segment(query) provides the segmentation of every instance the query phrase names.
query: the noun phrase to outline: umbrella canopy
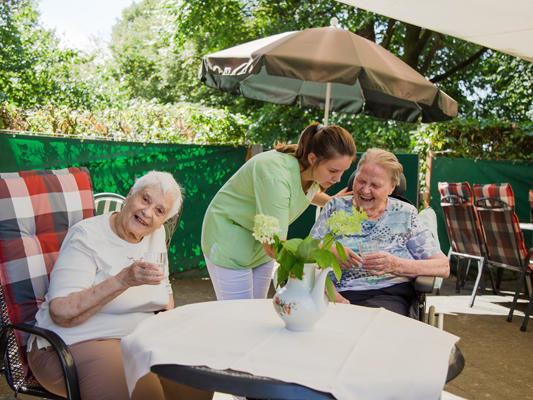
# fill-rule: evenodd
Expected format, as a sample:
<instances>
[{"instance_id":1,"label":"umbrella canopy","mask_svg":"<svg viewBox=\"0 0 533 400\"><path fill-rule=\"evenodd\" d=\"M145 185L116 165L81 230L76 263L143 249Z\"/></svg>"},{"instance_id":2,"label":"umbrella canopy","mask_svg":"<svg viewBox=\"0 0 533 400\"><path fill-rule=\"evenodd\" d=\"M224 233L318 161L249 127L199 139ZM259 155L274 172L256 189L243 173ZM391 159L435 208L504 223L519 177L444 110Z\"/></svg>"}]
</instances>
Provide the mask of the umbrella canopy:
<instances>
[{"instance_id":1,"label":"umbrella canopy","mask_svg":"<svg viewBox=\"0 0 533 400\"><path fill-rule=\"evenodd\" d=\"M204 56L199 78L208 86L253 99L288 105L324 109L326 125L329 110L356 114L361 112L376 117L412 122L416 122L421 114L423 122L428 122L449 120L457 115L457 102L397 57L382 47L349 31L333 27L323 27L283 33L256 40Z\"/></svg>"}]
</instances>

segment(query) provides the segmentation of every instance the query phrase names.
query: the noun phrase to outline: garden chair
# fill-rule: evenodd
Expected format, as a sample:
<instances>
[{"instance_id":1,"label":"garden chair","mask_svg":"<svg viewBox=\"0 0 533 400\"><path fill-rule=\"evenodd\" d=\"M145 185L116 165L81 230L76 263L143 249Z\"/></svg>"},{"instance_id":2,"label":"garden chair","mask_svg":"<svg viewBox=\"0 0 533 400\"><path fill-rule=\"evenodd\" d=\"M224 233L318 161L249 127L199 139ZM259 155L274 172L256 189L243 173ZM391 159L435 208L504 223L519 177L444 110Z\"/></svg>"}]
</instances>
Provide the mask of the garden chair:
<instances>
[{"instance_id":1,"label":"garden chair","mask_svg":"<svg viewBox=\"0 0 533 400\"><path fill-rule=\"evenodd\" d=\"M438 189L441 196L441 206L444 214L450 245L448 256L451 262L452 255L458 260L457 267L457 273L456 290L459 292L465 281L468 274L471 261L477 261L478 269L476 278L470 301L470 307L474 305L475 298L478 286L483 275L483 269L485 265L487 257L487 252L477 212L474 206L472 190L468 182L453 183L443 182L439 182ZM493 290L496 290L491 270L489 268L489 274ZM468 262L466 267L462 272L461 263L464 259Z\"/></svg>"},{"instance_id":2,"label":"garden chair","mask_svg":"<svg viewBox=\"0 0 533 400\"><path fill-rule=\"evenodd\" d=\"M104 213L115 211L120 211L123 207L126 198L119 194L107 192L102 192L94 195L95 215L100 215ZM170 247L171 240L180 219L183 207L183 202L177 214L170 218L163 224L165 231L165 238L167 249Z\"/></svg>"},{"instance_id":3,"label":"garden chair","mask_svg":"<svg viewBox=\"0 0 533 400\"><path fill-rule=\"evenodd\" d=\"M80 399L77 373L71 353L61 338L49 330L35 327L35 315L48 289L50 275L62 242L69 228L82 219L93 216L92 182L86 168L69 168L60 170L27 171L11 173L0 173L0 297L1 313L0 348L2 360L2 371L15 394L22 393L52 399L64 399L45 390L33 376L26 360L26 345L29 334L35 334L48 340L58 355L64 373L67 399Z\"/></svg>"},{"instance_id":4,"label":"garden chair","mask_svg":"<svg viewBox=\"0 0 533 400\"><path fill-rule=\"evenodd\" d=\"M518 218L514 211L514 196L511 186L507 183L502 184L474 185L474 192L476 196L476 207L482 224L484 236L488 251L488 257L487 262L490 266L520 272L520 276L516 287L512 305L507 320L511 321L522 286L527 286L527 290L531 295L521 330L525 331L533 305L533 292L531 286L531 276L533 269L531 258L533 254L533 248L527 250L525 245L524 236L520 228Z\"/></svg>"},{"instance_id":5,"label":"garden chair","mask_svg":"<svg viewBox=\"0 0 533 400\"><path fill-rule=\"evenodd\" d=\"M95 215L99 215L110 212L116 211L120 211L124 205L125 197L119 194L107 192L103 192L94 194Z\"/></svg>"}]
</instances>

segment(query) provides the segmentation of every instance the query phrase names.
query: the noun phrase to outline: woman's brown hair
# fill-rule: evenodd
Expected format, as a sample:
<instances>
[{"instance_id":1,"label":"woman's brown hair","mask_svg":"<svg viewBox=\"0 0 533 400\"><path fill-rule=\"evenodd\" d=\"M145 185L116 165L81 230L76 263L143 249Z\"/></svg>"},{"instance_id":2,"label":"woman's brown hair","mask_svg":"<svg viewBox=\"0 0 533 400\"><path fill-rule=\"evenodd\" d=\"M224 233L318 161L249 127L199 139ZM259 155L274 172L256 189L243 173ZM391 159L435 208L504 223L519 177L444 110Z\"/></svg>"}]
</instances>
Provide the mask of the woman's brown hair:
<instances>
[{"instance_id":1,"label":"woman's brown hair","mask_svg":"<svg viewBox=\"0 0 533 400\"><path fill-rule=\"evenodd\" d=\"M353 138L348 131L337 125L325 126L315 122L306 127L301 134L297 145L291 144L277 143L273 146L279 152L291 154L296 157L303 171L310 166L308 155L313 152L317 158L316 165L323 161L333 159L342 156L348 156L355 160L356 148Z\"/></svg>"}]
</instances>

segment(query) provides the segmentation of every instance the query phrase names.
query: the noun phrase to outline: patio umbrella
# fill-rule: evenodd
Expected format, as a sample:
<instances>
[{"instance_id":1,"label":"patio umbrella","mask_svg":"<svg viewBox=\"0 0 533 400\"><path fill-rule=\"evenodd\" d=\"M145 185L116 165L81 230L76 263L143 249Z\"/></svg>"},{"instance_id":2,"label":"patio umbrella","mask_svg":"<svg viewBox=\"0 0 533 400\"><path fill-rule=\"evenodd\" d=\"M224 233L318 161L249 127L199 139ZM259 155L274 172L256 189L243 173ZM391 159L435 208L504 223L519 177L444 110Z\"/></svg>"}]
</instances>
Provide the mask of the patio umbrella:
<instances>
[{"instance_id":1,"label":"patio umbrella","mask_svg":"<svg viewBox=\"0 0 533 400\"><path fill-rule=\"evenodd\" d=\"M377 44L346 30L331 26L282 33L249 42L211 54L203 56L200 78L207 86L253 99L288 105L298 105L303 108L316 108L325 110L324 124L327 125L329 110L356 114L363 113L372 116L403 121L416 122L421 115L422 122L445 121L457 116L457 102L397 57Z\"/></svg>"}]
</instances>

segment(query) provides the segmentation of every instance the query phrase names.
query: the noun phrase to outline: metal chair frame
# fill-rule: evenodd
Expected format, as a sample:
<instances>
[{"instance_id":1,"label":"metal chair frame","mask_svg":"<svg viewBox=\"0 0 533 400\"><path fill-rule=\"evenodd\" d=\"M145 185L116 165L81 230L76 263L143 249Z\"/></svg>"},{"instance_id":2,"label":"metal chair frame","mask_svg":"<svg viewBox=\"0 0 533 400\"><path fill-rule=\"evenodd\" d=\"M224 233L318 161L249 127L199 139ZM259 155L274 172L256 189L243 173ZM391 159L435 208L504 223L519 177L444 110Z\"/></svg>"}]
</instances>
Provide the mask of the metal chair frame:
<instances>
[{"instance_id":1,"label":"metal chair frame","mask_svg":"<svg viewBox=\"0 0 533 400\"><path fill-rule=\"evenodd\" d=\"M512 321L514 310L516 309L518 297L523 287L531 294L529 302L521 328L522 332L526 330L529 318L533 308L533 291L531 287L531 281L525 279L533 273L529 267L531 259L533 255L533 248L529 249L525 257L523 257L520 247L519 242L524 241L523 234L517 225L510 222L508 231L511 254L519 261L518 265L514 265L493 259L489 250L489 257L487 261L489 265L503 269L508 269L516 272L520 272L512 303L507 319L508 323ZM499 199L487 197L481 197L476 202L476 208L479 214L482 225L486 243L488 248L491 249L492 238L497 236L492 234L492 227L489 221L490 213L501 213L505 219L509 221L518 220L514 212L514 208L509 206L503 201ZM499 236L504 231L498 230Z\"/></svg>"},{"instance_id":2,"label":"metal chair frame","mask_svg":"<svg viewBox=\"0 0 533 400\"><path fill-rule=\"evenodd\" d=\"M13 323L8 308L4 287L0 284L0 317L1 321L0 336L0 372L5 375L8 385L14 392L16 398L19 393L44 398L58 400L81 400L78 377L74 359L67 345L57 334L47 329L40 328L25 322L19 322ZM43 338L49 343L57 355L62 369L65 385L66 397L57 395L48 391L35 379L27 365L26 356L23 349L19 344L17 338L22 332L35 335ZM85 168L80 168L88 175L89 171Z\"/></svg>"},{"instance_id":3,"label":"metal chair frame","mask_svg":"<svg viewBox=\"0 0 533 400\"><path fill-rule=\"evenodd\" d=\"M10 324L3 290L0 286L0 296L2 327L0 331L0 352L3 356L1 360L1 371L6 377L7 383L15 393L15 397L20 393L56 400L81 400L81 396L78 381L78 376L73 357L68 347L60 337L52 331L25 323ZM36 335L41 337L48 341L58 356L65 380L65 385L67 397L59 396L48 391L43 387L34 379L27 379L21 359L22 356L16 340L14 331L20 331Z\"/></svg>"},{"instance_id":4,"label":"metal chair frame","mask_svg":"<svg viewBox=\"0 0 533 400\"><path fill-rule=\"evenodd\" d=\"M470 300L470 308L474 305L477 290L483 274L487 258L487 252L485 242L478 232L477 227L479 223L474 207L471 201L463 196L455 195L446 195L441 198L441 206L446 217L446 221L451 218L451 212L461 210L462 215L466 216L466 222L471 228L467 231L473 234L473 238L463 238L464 231L456 231L446 222L446 226L450 244L448 255L449 261L454 255L458 260L456 290L459 292L464 285L472 260L477 261L478 270ZM469 241L475 243L480 251L476 254L467 253L463 251L459 251L458 247L465 241ZM493 290L497 293L497 290L491 270L489 269L489 276ZM466 259L468 262L465 270L461 271L461 259Z\"/></svg>"}]
</instances>

